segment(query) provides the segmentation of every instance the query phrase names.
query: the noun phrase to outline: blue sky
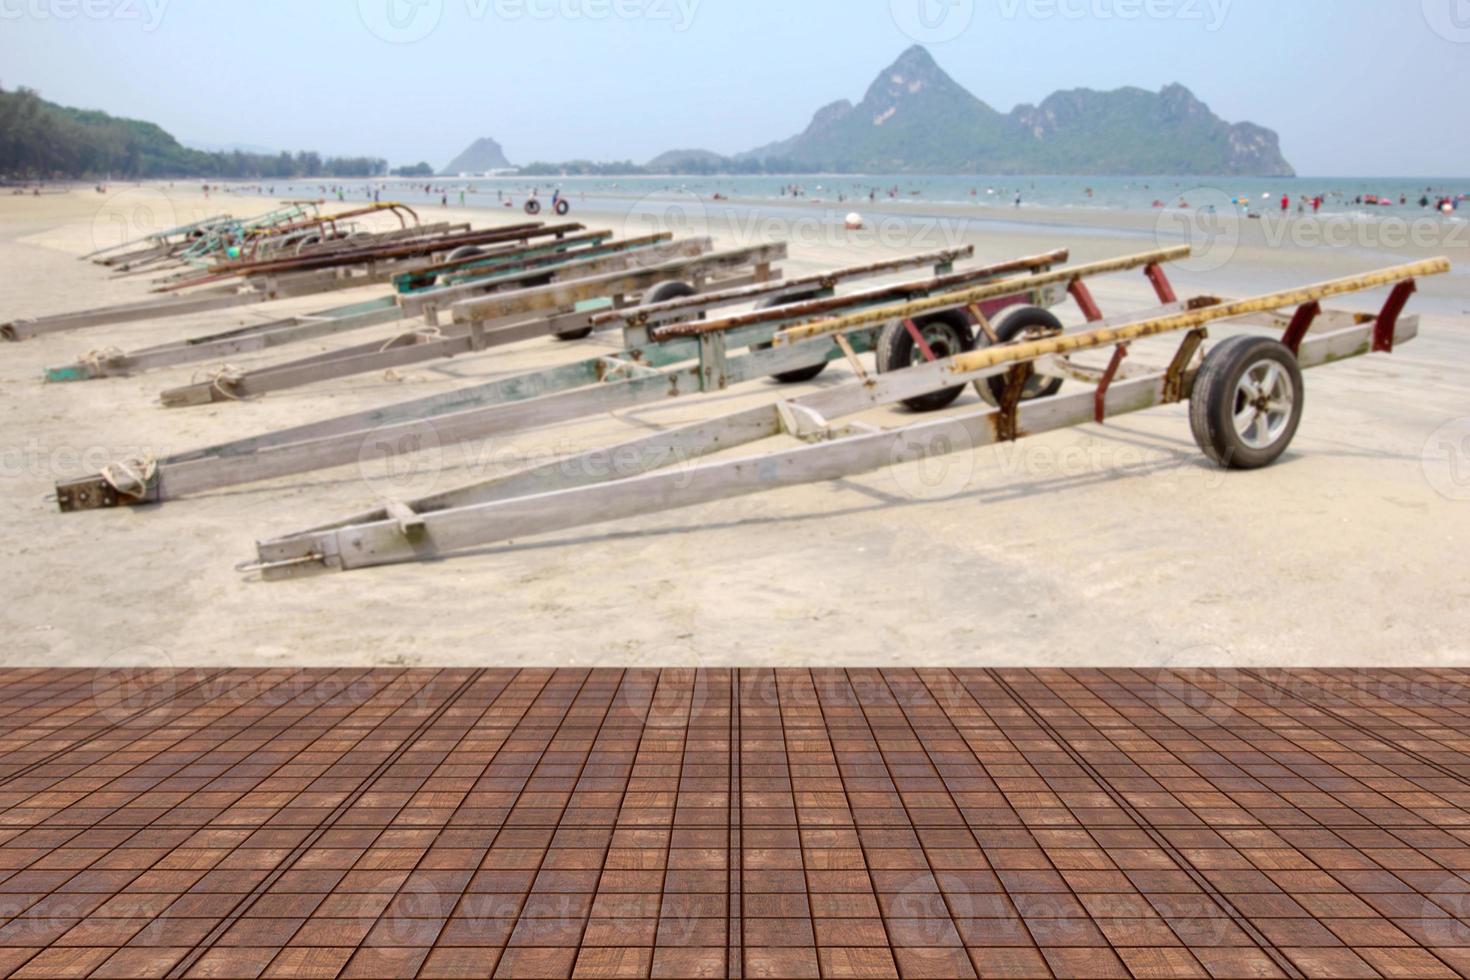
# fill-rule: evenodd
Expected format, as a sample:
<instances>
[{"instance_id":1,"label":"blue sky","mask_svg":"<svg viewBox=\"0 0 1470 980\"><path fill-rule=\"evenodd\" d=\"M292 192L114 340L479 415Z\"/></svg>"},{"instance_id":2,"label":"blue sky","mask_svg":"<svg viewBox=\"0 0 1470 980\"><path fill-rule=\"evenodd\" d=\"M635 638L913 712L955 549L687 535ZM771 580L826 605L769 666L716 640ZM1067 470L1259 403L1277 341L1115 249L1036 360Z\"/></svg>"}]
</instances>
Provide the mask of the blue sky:
<instances>
[{"instance_id":1,"label":"blue sky","mask_svg":"<svg viewBox=\"0 0 1470 980\"><path fill-rule=\"evenodd\" d=\"M735 152L799 132L819 106L840 98L858 99L879 71L915 40L925 41L942 67L978 96L1004 112L1061 88L1186 85L1228 121L1251 120L1279 131L1287 158L1305 175L1470 175L1470 0L675 0L0 0L0 86L34 86L52 100L153 120L183 139L387 156L396 164L426 159L438 167L482 134L501 140L512 160L646 158L675 147Z\"/></svg>"}]
</instances>

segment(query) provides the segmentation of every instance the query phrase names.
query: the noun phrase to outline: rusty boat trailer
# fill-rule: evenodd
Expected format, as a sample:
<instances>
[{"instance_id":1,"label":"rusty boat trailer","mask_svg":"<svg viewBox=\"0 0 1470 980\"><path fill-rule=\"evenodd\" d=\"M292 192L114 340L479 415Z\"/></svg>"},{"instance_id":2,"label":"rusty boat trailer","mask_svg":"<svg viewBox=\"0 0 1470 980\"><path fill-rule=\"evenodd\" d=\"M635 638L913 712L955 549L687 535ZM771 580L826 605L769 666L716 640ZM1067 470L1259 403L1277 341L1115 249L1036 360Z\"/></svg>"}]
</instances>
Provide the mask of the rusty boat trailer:
<instances>
[{"instance_id":1,"label":"rusty boat trailer","mask_svg":"<svg viewBox=\"0 0 1470 980\"><path fill-rule=\"evenodd\" d=\"M400 321L415 314L429 318L445 291L434 276L420 269L396 275L396 292L372 300L244 326L128 351L110 349L88 353L70 364L48 369L44 379L54 384L129 375L154 369L226 358ZM610 230L584 231L577 224L538 229L503 241L462 248L475 256L428 268L457 270L456 280L476 282L485 294L527 287L584 269L589 261L660 244L672 237L667 233L613 242ZM228 364L218 372L228 384ZM412 300L412 313L404 304Z\"/></svg>"},{"instance_id":2,"label":"rusty boat trailer","mask_svg":"<svg viewBox=\"0 0 1470 980\"><path fill-rule=\"evenodd\" d=\"M383 245L318 256L309 255L287 260L234 267L210 279L169 286L153 298L67 313L16 319L0 324L0 338L17 341L47 334L183 316L390 282L403 272L434 264L457 249L518 240L548 231L544 224L530 223L491 230L433 234L411 241L394 241ZM581 225L567 225L562 230L581 230Z\"/></svg>"},{"instance_id":3,"label":"rusty boat trailer","mask_svg":"<svg viewBox=\"0 0 1470 980\"><path fill-rule=\"evenodd\" d=\"M549 337L578 340L594 332L589 317L669 280L689 280L700 290L768 281L779 276L772 264L787 257L784 243L715 252L708 237L651 243L646 247L550 269L542 286L501 293L493 280L475 280L398 298L404 317L423 316L428 326L405 331L398 336L246 371L219 373L207 380L165 391L160 398L165 407L181 407L240 400L325 381L400 368L479 352L525 340ZM468 322L440 323L437 310L454 309L473 302L481 314Z\"/></svg>"},{"instance_id":4,"label":"rusty boat trailer","mask_svg":"<svg viewBox=\"0 0 1470 980\"><path fill-rule=\"evenodd\" d=\"M157 459L121 460L95 475L57 484L57 500L63 512L157 503L218 489L359 462L369 450L386 456L411 452L427 428L441 447L543 427L606 412L773 377L780 381L806 380L858 348L867 349L880 330L863 331L848 337L778 348L771 343L779 332L821 313L850 312L996 281L1010 273L1048 270L1069 258L1064 249L955 272L955 261L973 256L972 246L901 257L787 280L774 269L769 280L700 292L691 283L672 280L646 290L640 306L596 314L598 329L622 325L625 349L537 371ZM994 311L1021 304L1051 305L1061 299L1067 276L1043 285L1000 289L979 305ZM836 296L838 285L930 265L936 275ZM755 303L765 308L716 320L695 320L718 308ZM1106 264L1110 268L1164 261L1188 250L1173 250ZM701 337L679 335L678 329L692 321L707 328ZM524 304L526 297L512 292L498 301ZM645 278L653 282L671 272L663 268ZM546 334L545 321L535 321L539 333ZM531 290L533 306L544 301ZM1080 283L1085 269L1071 275Z\"/></svg>"},{"instance_id":5,"label":"rusty boat trailer","mask_svg":"<svg viewBox=\"0 0 1470 980\"><path fill-rule=\"evenodd\" d=\"M270 579L440 558L469 549L791 486L833 480L1112 418L1161 405L1188 401L1195 440L1214 462L1229 469L1256 469L1274 463L1293 440L1303 407L1302 370L1376 352L1388 353L1417 336L1418 318L1403 315L1418 278L1448 273L1449 261L1435 259L1239 301L1199 295L1180 302L1157 268L1150 272L1163 306L1108 320L1087 297L1074 292L1090 323L1079 331L1036 334L876 376L861 372L857 382L710 419L414 501L394 501L334 523L257 543L257 556L238 569ZM846 337L884 321L906 322L934 310L967 306L991 297L996 289L1025 288L1021 279L946 295L793 325L774 338L780 350ZM981 386L991 404L977 411L885 430L843 417L969 384ZM1183 333L1182 340L1167 366L1125 368L1124 359L1135 342ZM1324 311L1322 302L1332 297L1384 287L1391 291L1377 316ZM690 465L692 459L782 435L807 445L729 461ZM1038 377L1088 382L1089 390L1069 395L1028 395ZM1210 323L1263 328L1270 333L1238 333L1206 349ZM1074 354L1112 349L1106 368L1085 368L1069 360Z\"/></svg>"}]
</instances>

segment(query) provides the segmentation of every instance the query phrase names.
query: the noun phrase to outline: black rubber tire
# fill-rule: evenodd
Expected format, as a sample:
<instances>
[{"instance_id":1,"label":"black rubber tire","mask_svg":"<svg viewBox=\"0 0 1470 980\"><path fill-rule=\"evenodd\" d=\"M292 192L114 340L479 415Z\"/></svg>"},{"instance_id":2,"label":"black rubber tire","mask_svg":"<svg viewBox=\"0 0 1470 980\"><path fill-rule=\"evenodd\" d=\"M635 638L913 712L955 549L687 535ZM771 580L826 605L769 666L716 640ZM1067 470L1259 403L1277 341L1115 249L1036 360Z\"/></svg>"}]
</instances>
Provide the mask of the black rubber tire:
<instances>
[{"instance_id":1,"label":"black rubber tire","mask_svg":"<svg viewBox=\"0 0 1470 980\"><path fill-rule=\"evenodd\" d=\"M657 284L646 292L641 301L642 305L695 295L697 291L690 284L680 281L666 281ZM594 328L588 327L554 335L557 340L570 341L584 339L592 334Z\"/></svg>"},{"instance_id":2,"label":"black rubber tire","mask_svg":"<svg viewBox=\"0 0 1470 980\"><path fill-rule=\"evenodd\" d=\"M1024 306L1008 312L994 328L997 336L997 346L1016 342L1022 339L1028 331L1041 330L1051 333L1063 332L1063 323L1047 309L1033 306ZM1061 378L1050 378L1033 375L1023 389L1022 402L1056 395L1064 385ZM1007 380L1005 375L986 379L983 383L986 387L985 400L992 405L998 405L1004 396ZM991 346L983 333L977 336L977 343L981 346Z\"/></svg>"},{"instance_id":3,"label":"black rubber tire","mask_svg":"<svg viewBox=\"0 0 1470 980\"><path fill-rule=\"evenodd\" d=\"M542 208L540 202L536 199L532 198L527 201L524 206L524 212L528 215L538 215Z\"/></svg>"},{"instance_id":4,"label":"black rubber tire","mask_svg":"<svg viewBox=\"0 0 1470 980\"><path fill-rule=\"evenodd\" d=\"M559 216L566 216L570 210L570 204L564 199L559 199L554 208L556 214Z\"/></svg>"},{"instance_id":5,"label":"black rubber tire","mask_svg":"<svg viewBox=\"0 0 1470 980\"><path fill-rule=\"evenodd\" d=\"M446 262L457 262L461 260L476 257L484 254L484 250L476 246L463 246L452 251L446 258Z\"/></svg>"},{"instance_id":6,"label":"black rubber tire","mask_svg":"<svg viewBox=\"0 0 1470 980\"><path fill-rule=\"evenodd\" d=\"M915 325L925 335L931 349L937 358L942 360L972 350L975 342L973 330L966 315L957 309L914 319ZM878 372L883 373L906 369L924 362L925 357L902 321L890 324L881 332L877 343L876 356ZM938 411L951 405L965 390L963 385L905 400L901 404L916 412Z\"/></svg>"},{"instance_id":7,"label":"black rubber tire","mask_svg":"<svg viewBox=\"0 0 1470 980\"><path fill-rule=\"evenodd\" d=\"M1290 349L1275 339L1256 336L1238 336L1227 339L1211 350L1196 378L1190 402L1191 427L1198 445L1213 462L1226 469L1253 470L1272 465L1288 449L1299 427L1305 404L1302 371ZM1285 371L1292 387L1292 405L1285 428L1269 446L1257 449L1245 443L1236 430L1233 417L1243 405L1238 404L1238 386L1245 373L1265 362L1274 362Z\"/></svg>"},{"instance_id":8,"label":"black rubber tire","mask_svg":"<svg viewBox=\"0 0 1470 980\"><path fill-rule=\"evenodd\" d=\"M649 289L641 298L640 305L648 305L698 295L698 290L692 285L683 281L672 280L658 283Z\"/></svg>"},{"instance_id":9,"label":"black rubber tire","mask_svg":"<svg viewBox=\"0 0 1470 980\"><path fill-rule=\"evenodd\" d=\"M825 361L820 364L807 368L772 375L773 380L781 384L797 384L812 381L823 373L831 361ZM817 293L804 293L802 294L772 297L762 300L755 306L759 310L765 310L819 298ZM769 349L772 345L767 343L752 346L756 350Z\"/></svg>"}]
</instances>

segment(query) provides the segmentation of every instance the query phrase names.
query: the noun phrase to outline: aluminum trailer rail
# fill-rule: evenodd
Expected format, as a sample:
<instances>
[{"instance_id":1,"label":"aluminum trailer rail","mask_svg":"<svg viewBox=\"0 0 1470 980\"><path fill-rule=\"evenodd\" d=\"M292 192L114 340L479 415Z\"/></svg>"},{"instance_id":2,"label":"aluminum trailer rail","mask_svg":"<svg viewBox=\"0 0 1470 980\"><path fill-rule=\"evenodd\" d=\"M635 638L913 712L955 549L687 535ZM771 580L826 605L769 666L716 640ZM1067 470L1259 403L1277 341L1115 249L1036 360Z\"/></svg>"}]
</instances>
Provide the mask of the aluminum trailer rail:
<instances>
[{"instance_id":1,"label":"aluminum trailer rail","mask_svg":"<svg viewBox=\"0 0 1470 980\"><path fill-rule=\"evenodd\" d=\"M392 452L407 452L427 424L441 445L447 445L549 425L617 408L651 403L795 370L820 371L829 361L847 356L841 347L828 341L787 351L756 350L727 362L720 377L702 368L700 342L685 337L649 343L644 321L668 315L673 302L629 310L625 335L637 341L636 349L284 430L154 460L122 460L95 475L57 485L58 505L66 512L161 502L216 489L332 467L360 460L365 445L372 441ZM934 265L940 277L881 287L845 298L847 308L858 308L999 279L1003 274L1048 267L1068 257L1063 250L958 272L950 272L954 258L972 254L969 249L932 253L825 273L806 282L768 284L767 289L790 288L797 297L810 295L814 285L830 289L842 282L917 265ZM766 344L782 326L803 320L813 301L807 300L762 311L765 323L743 326L731 333L730 344ZM1022 302L1049 304L1056 297L1026 288L1024 279L1008 280L989 302L992 311ZM735 304L749 301L752 287L739 287L693 299ZM1140 265L1189 253L1184 248L1134 257Z\"/></svg>"},{"instance_id":2,"label":"aluminum trailer rail","mask_svg":"<svg viewBox=\"0 0 1470 980\"><path fill-rule=\"evenodd\" d=\"M466 246L492 244L581 230L581 225L546 226L524 225L436 239L419 247L414 256L395 261L385 257L361 256L355 268L342 266L256 275L243 283L215 286L184 295L170 295L112 306L32 318L19 318L0 325L0 336L13 342L51 333L166 318L364 286L389 281L415 262L435 261L432 256Z\"/></svg>"},{"instance_id":3,"label":"aluminum trailer rail","mask_svg":"<svg viewBox=\"0 0 1470 980\"><path fill-rule=\"evenodd\" d=\"M412 502L389 501L381 508L314 529L257 543L257 557L238 568L270 579L439 558L473 548L807 483L828 481L1106 419L1188 399L1195 440L1212 461L1231 469L1268 467L1286 451L1295 435L1303 407L1303 370L1374 352L1389 352L1417 336L1417 319L1402 314L1419 278L1449 272L1448 260L1436 259L1238 301L1202 296L1081 332L989 347L800 398L742 411ZM832 420L962 383L998 382L1006 393L996 407L883 431L867 424L836 425ZM1114 348L1108 368L1094 374L1096 388L1076 395L1022 401L1024 383L1039 371L1075 378L1080 370L1066 361L1073 353ZM1209 323L1238 320L1293 307L1280 339L1249 335L1230 337L1201 357ZM1169 367L1121 374L1121 362L1134 341L1187 331ZM1391 285L1390 296L1376 317L1324 313L1321 302L1331 297ZM686 466L689 459L779 435L795 436L807 446L723 462ZM810 324L811 332L831 333L846 328L833 324ZM1283 321L1272 317L1265 322L1279 330ZM1320 321L1330 330L1313 332Z\"/></svg>"},{"instance_id":4,"label":"aluminum trailer rail","mask_svg":"<svg viewBox=\"0 0 1470 980\"><path fill-rule=\"evenodd\" d=\"M579 339L591 334L590 313L624 303L627 298L666 281L688 279L707 289L710 281L721 284L767 281L777 275L771 264L787 256L784 243L709 253L709 239L689 239L595 261L612 271L599 275L583 275L588 267L551 269L549 285L473 299L480 317L440 325L427 315L426 306L440 306L448 298L466 293L487 294L486 280L402 298L400 305L404 312L425 312L432 328L411 330L387 341L363 344L293 361L215 378L163 392L161 399L166 407L181 407L256 397L274 391L479 352L517 342L544 337Z\"/></svg>"},{"instance_id":5,"label":"aluminum trailer rail","mask_svg":"<svg viewBox=\"0 0 1470 980\"><path fill-rule=\"evenodd\" d=\"M400 295L391 294L375 300L255 324L127 352L112 348L90 352L68 365L47 369L45 379L49 382L72 382L127 375L158 368L229 357L401 320L409 316L402 308ZM475 267L487 292L501 291L548 279L547 269L665 242L671 237L668 233L608 244L611 231L600 231L482 254L483 262ZM413 291L421 296L427 310L434 309L432 297L436 287L430 285Z\"/></svg>"}]
</instances>

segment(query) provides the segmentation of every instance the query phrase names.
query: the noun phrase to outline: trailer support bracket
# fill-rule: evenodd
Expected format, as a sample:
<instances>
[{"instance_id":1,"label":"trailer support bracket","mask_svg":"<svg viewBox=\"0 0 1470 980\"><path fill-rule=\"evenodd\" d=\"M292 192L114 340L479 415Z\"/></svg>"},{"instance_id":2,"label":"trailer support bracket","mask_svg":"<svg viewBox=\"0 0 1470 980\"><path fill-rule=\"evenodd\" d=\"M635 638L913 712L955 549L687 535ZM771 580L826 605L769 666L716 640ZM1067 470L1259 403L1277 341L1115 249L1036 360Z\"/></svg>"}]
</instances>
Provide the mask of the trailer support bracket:
<instances>
[{"instance_id":1,"label":"trailer support bracket","mask_svg":"<svg viewBox=\"0 0 1470 980\"><path fill-rule=\"evenodd\" d=\"M1185 376L1195 359L1203 343L1208 337L1208 329L1198 328L1187 333L1165 374L1163 394L1163 403L1172 404L1181 401L1185 394Z\"/></svg>"},{"instance_id":2,"label":"trailer support bracket","mask_svg":"<svg viewBox=\"0 0 1470 980\"><path fill-rule=\"evenodd\" d=\"M1373 342L1373 352L1392 353L1397 322L1412 295L1417 291L1416 281L1411 278L1397 284L1378 316L1375 326Z\"/></svg>"},{"instance_id":3,"label":"trailer support bracket","mask_svg":"<svg viewBox=\"0 0 1470 980\"><path fill-rule=\"evenodd\" d=\"M1109 389L1117 377L1123 361L1128 355L1128 344L1124 343L1117 346L1114 351L1112 358L1097 387L1094 398L1094 413L1096 422L1100 425L1106 422L1106 400Z\"/></svg>"}]
</instances>

